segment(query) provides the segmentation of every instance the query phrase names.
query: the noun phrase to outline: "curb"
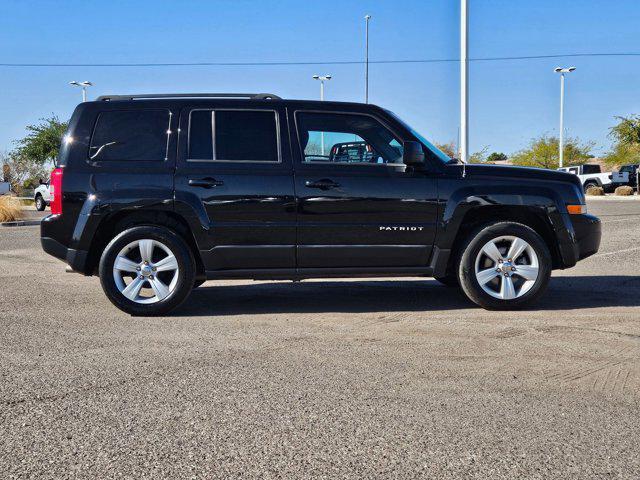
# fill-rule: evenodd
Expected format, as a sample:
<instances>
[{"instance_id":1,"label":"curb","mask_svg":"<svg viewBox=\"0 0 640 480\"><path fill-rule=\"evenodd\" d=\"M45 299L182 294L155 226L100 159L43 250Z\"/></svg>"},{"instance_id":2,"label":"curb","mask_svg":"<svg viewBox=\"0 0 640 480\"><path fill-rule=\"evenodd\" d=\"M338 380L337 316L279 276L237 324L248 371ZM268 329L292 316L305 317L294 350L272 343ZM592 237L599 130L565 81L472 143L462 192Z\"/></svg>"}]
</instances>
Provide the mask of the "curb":
<instances>
[{"instance_id":1,"label":"curb","mask_svg":"<svg viewBox=\"0 0 640 480\"><path fill-rule=\"evenodd\" d=\"M597 196L593 196L587 195L586 197L587 201L640 201L640 195L623 196L613 195Z\"/></svg>"},{"instance_id":2,"label":"curb","mask_svg":"<svg viewBox=\"0 0 640 480\"><path fill-rule=\"evenodd\" d=\"M0 223L0 226L7 227L31 226L39 225L40 224L40 220L26 220L22 221L16 221L6 222Z\"/></svg>"}]
</instances>

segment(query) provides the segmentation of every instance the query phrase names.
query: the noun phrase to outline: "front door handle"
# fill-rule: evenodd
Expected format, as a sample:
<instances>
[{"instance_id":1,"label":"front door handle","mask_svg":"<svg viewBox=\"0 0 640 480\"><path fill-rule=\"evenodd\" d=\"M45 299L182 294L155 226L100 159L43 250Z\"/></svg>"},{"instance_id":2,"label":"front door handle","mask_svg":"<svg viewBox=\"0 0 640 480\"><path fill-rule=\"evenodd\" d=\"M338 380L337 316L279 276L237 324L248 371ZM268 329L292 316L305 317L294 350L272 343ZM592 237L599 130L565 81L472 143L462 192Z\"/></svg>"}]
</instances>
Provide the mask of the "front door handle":
<instances>
[{"instance_id":1,"label":"front door handle","mask_svg":"<svg viewBox=\"0 0 640 480\"><path fill-rule=\"evenodd\" d=\"M210 188L224 185L224 181L219 181L214 178L210 177L206 177L201 179L190 179L188 182L189 186L206 188Z\"/></svg>"},{"instance_id":2,"label":"front door handle","mask_svg":"<svg viewBox=\"0 0 640 480\"><path fill-rule=\"evenodd\" d=\"M322 179L315 181L305 181L305 186L309 188L317 188L322 190L326 190L334 188L339 188L341 185L329 179Z\"/></svg>"}]
</instances>

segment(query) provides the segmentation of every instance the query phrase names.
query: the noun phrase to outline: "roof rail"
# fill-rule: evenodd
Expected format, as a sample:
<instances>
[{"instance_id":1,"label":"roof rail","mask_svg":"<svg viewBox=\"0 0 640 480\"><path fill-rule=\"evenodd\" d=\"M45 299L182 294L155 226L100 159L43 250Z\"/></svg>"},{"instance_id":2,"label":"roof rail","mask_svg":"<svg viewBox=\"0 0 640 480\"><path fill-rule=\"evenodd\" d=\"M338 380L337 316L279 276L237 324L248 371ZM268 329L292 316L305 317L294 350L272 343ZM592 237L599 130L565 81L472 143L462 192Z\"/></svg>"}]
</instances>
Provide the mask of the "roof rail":
<instances>
[{"instance_id":1,"label":"roof rail","mask_svg":"<svg viewBox=\"0 0 640 480\"><path fill-rule=\"evenodd\" d=\"M145 94L123 95L105 95L97 97L95 101L129 100L142 99L179 98L241 98L263 100L281 100L281 97L268 93L180 93L176 94Z\"/></svg>"}]
</instances>

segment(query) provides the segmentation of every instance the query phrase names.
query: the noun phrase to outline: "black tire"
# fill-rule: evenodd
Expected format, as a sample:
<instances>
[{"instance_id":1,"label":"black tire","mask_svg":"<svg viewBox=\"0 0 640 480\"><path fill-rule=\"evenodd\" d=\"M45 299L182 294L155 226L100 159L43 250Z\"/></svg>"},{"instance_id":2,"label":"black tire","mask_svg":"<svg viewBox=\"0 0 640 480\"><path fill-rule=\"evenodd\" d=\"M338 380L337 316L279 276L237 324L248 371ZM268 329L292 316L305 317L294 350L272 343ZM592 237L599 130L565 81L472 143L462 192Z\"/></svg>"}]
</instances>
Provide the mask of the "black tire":
<instances>
[{"instance_id":1,"label":"black tire","mask_svg":"<svg viewBox=\"0 0 640 480\"><path fill-rule=\"evenodd\" d=\"M454 288L458 288L459 286L458 279L456 276L452 275L445 275L447 276L439 277L434 277L434 279L443 285L447 287Z\"/></svg>"},{"instance_id":2,"label":"black tire","mask_svg":"<svg viewBox=\"0 0 640 480\"><path fill-rule=\"evenodd\" d=\"M458 276L461 288L470 300L482 307L491 310L507 310L521 308L532 303L543 294L549 282L552 266L552 259L549 249L541 236L528 226L513 222L496 222L490 224L486 224L472 232L466 243L466 247L462 253L458 267ZM507 300L496 298L486 292L480 285L475 275L476 260L482 248L490 241L503 236L513 236L521 238L530 245L538 258L538 275L532 287L521 296Z\"/></svg>"},{"instance_id":3,"label":"black tire","mask_svg":"<svg viewBox=\"0 0 640 480\"><path fill-rule=\"evenodd\" d=\"M44 211L46 208L46 203L43 198L40 194L38 194L35 199L35 207L37 211Z\"/></svg>"},{"instance_id":4,"label":"black tire","mask_svg":"<svg viewBox=\"0 0 640 480\"><path fill-rule=\"evenodd\" d=\"M180 236L167 228L152 226L137 226L126 230L116 236L107 246L104 250L99 265L99 273L102 287L109 300L117 307L123 311L135 316L154 316L166 314L180 305L188 296L194 284L195 264L191 250ZM173 291L165 298L154 303L146 304L137 303L125 297L117 287L113 272L114 262L120 251L133 241L147 239L155 240L165 245L176 258L178 269L178 277Z\"/></svg>"},{"instance_id":5,"label":"black tire","mask_svg":"<svg viewBox=\"0 0 640 480\"><path fill-rule=\"evenodd\" d=\"M589 188L596 187L596 188L600 186L597 182L593 181L588 181L584 184L583 189L585 193Z\"/></svg>"}]
</instances>

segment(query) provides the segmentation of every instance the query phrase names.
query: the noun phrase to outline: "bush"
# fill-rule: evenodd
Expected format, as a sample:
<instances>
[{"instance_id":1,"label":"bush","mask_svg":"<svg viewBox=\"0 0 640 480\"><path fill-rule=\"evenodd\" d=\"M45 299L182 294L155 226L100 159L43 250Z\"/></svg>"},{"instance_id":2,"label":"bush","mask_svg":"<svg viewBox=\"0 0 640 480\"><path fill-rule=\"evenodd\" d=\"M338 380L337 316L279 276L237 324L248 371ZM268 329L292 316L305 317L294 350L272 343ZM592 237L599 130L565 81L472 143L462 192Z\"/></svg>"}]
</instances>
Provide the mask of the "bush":
<instances>
[{"instance_id":1,"label":"bush","mask_svg":"<svg viewBox=\"0 0 640 480\"><path fill-rule=\"evenodd\" d=\"M634 190L631 186L625 185L627 186L620 186L615 189L615 195L622 196L629 196L634 194Z\"/></svg>"},{"instance_id":2,"label":"bush","mask_svg":"<svg viewBox=\"0 0 640 480\"><path fill-rule=\"evenodd\" d=\"M5 196L0 196L0 222L5 222L19 220L22 216L22 211L20 201L17 199L8 195L3 195Z\"/></svg>"},{"instance_id":3,"label":"bush","mask_svg":"<svg viewBox=\"0 0 640 480\"><path fill-rule=\"evenodd\" d=\"M586 195L593 196L604 196L604 189L601 187L591 187L587 189L586 194Z\"/></svg>"}]
</instances>

